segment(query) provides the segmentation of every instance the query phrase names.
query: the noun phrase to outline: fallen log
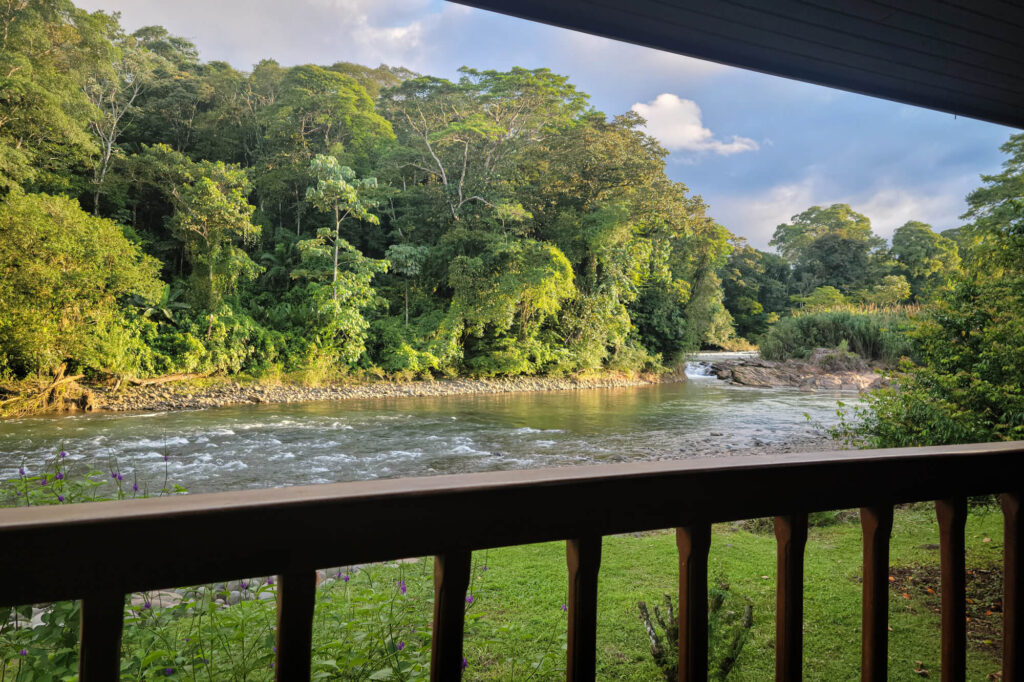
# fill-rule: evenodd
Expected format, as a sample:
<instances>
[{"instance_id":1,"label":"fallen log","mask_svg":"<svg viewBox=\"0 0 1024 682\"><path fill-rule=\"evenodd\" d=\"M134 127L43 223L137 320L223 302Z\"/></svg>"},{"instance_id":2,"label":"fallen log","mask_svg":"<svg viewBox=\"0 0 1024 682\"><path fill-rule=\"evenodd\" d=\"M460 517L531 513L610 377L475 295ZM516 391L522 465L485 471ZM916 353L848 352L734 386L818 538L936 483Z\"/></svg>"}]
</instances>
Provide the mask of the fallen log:
<instances>
[{"instance_id":1,"label":"fallen log","mask_svg":"<svg viewBox=\"0 0 1024 682\"><path fill-rule=\"evenodd\" d=\"M66 364L62 363L57 369L54 376L44 388L35 392L23 393L0 401L0 406L3 416L21 416L46 410L54 404L59 388L65 385L74 383L83 378L84 374L65 376Z\"/></svg>"}]
</instances>

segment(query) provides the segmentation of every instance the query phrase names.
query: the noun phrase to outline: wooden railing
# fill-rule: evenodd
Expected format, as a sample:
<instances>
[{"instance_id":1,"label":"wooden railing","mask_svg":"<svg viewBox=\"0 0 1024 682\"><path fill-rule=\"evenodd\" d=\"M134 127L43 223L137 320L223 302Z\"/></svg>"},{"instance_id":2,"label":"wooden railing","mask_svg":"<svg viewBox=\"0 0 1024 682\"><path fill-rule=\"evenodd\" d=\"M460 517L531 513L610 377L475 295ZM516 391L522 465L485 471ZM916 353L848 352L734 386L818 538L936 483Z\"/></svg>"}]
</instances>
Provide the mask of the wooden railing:
<instances>
[{"instance_id":1,"label":"wooden railing","mask_svg":"<svg viewBox=\"0 0 1024 682\"><path fill-rule=\"evenodd\" d=\"M679 549L679 680L707 679L707 568L712 523L774 515L778 549L776 680L801 679L803 558L809 512L860 507L864 538L862 680L881 681L887 674L888 554L893 504L936 500L941 542L942 680L964 680L966 673L964 530L967 496L1000 493L1005 517L1003 681L1024 681L1019 514L1024 481L1024 442L997 444L606 465L361 482L0 511L0 606L82 598L80 672L82 682L117 680L125 593L221 581L244 575L278 574L277 680L309 680L316 568L436 554L431 676L435 680L459 680L461 673L464 606L472 550L566 539L569 574L567 679L594 680L598 577L602 535L676 527ZM127 550L127 546L145 538L147 551ZM244 528L260 527L259 544Z\"/></svg>"}]
</instances>

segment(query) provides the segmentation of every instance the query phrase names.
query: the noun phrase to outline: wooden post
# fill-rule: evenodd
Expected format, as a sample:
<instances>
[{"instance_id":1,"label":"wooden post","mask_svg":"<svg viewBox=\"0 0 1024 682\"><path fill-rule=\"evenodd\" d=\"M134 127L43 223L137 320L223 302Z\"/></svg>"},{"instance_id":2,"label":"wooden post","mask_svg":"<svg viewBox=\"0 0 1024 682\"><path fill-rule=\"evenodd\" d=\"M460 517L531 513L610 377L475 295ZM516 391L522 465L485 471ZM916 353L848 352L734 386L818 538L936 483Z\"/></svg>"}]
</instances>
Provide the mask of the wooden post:
<instances>
[{"instance_id":1,"label":"wooden post","mask_svg":"<svg viewBox=\"0 0 1024 682\"><path fill-rule=\"evenodd\" d=\"M942 638L941 661L941 682L963 682L966 678L966 612L965 539L964 535L967 513L966 498L952 498L935 501L940 534L941 602L941 626Z\"/></svg>"},{"instance_id":2,"label":"wooden post","mask_svg":"<svg viewBox=\"0 0 1024 682\"><path fill-rule=\"evenodd\" d=\"M435 682L456 682L461 679L463 656L462 650L464 629L465 601L470 576L471 551L455 551L436 556L434 566L434 582L435 592L430 679Z\"/></svg>"},{"instance_id":3,"label":"wooden post","mask_svg":"<svg viewBox=\"0 0 1024 682\"><path fill-rule=\"evenodd\" d=\"M1021 596L1024 591L1024 573L1021 566L1021 529L1020 520L1021 494L1002 494L1000 499L1004 516L1004 542L1003 629L1004 644L1003 649L1003 682L1024 682L1024 605L1021 601Z\"/></svg>"},{"instance_id":4,"label":"wooden post","mask_svg":"<svg viewBox=\"0 0 1024 682\"><path fill-rule=\"evenodd\" d=\"M288 572L278 576L275 678L278 682L288 682L294 680L309 680L311 675L312 633L317 574L315 570Z\"/></svg>"},{"instance_id":5,"label":"wooden post","mask_svg":"<svg viewBox=\"0 0 1024 682\"><path fill-rule=\"evenodd\" d=\"M594 681L596 674L596 645L598 578L601 558L602 540L601 536L589 536L584 538L568 540L566 544L566 553L569 585L567 609L568 615L567 663L566 678L569 682Z\"/></svg>"},{"instance_id":6,"label":"wooden post","mask_svg":"<svg viewBox=\"0 0 1024 682\"><path fill-rule=\"evenodd\" d=\"M121 650L125 597L121 592L102 592L89 595L82 599L80 617L79 661L78 668L80 682L103 682L120 679Z\"/></svg>"},{"instance_id":7,"label":"wooden post","mask_svg":"<svg viewBox=\"0 0 1024 682\"><path fill-rule=\"evenodd\" d=\"M775 517L774 524L777 543L777 603L776 626L776 655L775 678L777 682L799 682L802 678L803 574L804 551L807 538L807 513L800 513L792 515Z\"/></svg>"},{"instance_id":8,"label":"wooden post","mask_svg":"<svg viewBox=\"0 0 1024 682\"><path fill-rule=\"evenodd\" d=\"M711 525L707 523L696 523L676 529L679 562L678 675L679 682L706 682L708 673L708 594L707 579L708 559L711 537Z\"/></svg>"},{"instance_id":9,"label":"wooden post","mask_svg":"<svg viewBox=\"0 0 1024 682\"><path fill-rule=\"evenodd\" d=\"M887 678L888 616L889 585L888 580L890 539L893 521L893 510L891 506L861 508L860 513L863 538L862 628L862 651L861 678L863 682L885 682Z\"/></svg>"}]
</instances>

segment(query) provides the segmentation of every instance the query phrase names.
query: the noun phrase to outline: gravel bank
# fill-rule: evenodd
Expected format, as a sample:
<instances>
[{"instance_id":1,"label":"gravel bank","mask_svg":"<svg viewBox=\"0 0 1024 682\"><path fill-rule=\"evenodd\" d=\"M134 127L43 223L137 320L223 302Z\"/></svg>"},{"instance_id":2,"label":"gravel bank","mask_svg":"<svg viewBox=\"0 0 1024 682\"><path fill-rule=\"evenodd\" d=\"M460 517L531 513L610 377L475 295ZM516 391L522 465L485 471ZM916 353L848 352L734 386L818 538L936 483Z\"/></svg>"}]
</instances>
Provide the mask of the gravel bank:
<instances>
[{"instance_id":1,"label":"gravel bank","mask_svg":"<svg viewBox=\"0 0 1024 682\"><path fill-rule=\"evenodd\" d=\"M648 385L685 380L685 376L663 375L637 378L605 377L588 379L573 378L525 377L502 379L468 379L417 381L402 383L382 382L358 385L332 385L317 387L289 385L245 384L229 380L201 386L190 384L163 384L144 387L123 388L117 392L102 388L94 390L94 409L109 411L156 411L196 409L234 405L284 403L337 400L509 393L531 391L568 391Z\"/></svg>"}]
</instances>

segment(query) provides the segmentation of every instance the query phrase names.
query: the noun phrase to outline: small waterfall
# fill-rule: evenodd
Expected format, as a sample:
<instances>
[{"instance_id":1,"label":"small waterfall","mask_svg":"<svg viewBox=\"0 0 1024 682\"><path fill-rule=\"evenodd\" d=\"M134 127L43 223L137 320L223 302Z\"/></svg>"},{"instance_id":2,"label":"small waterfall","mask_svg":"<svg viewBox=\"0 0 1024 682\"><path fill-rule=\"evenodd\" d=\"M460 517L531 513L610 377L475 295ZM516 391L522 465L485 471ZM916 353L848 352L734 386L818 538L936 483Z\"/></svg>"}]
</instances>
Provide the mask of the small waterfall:
<instances>
[{"instance_id":1,"label":"small waterfall","mask_svg":"<svg viewBox=\"0 0 1024 682\"><path fill-rule=\"evenodd\" d=\"M685 373L688 378L702 378L714 376L710 362L702 361L688 361L685 366Z\"/></svg>"}]
</instances>

